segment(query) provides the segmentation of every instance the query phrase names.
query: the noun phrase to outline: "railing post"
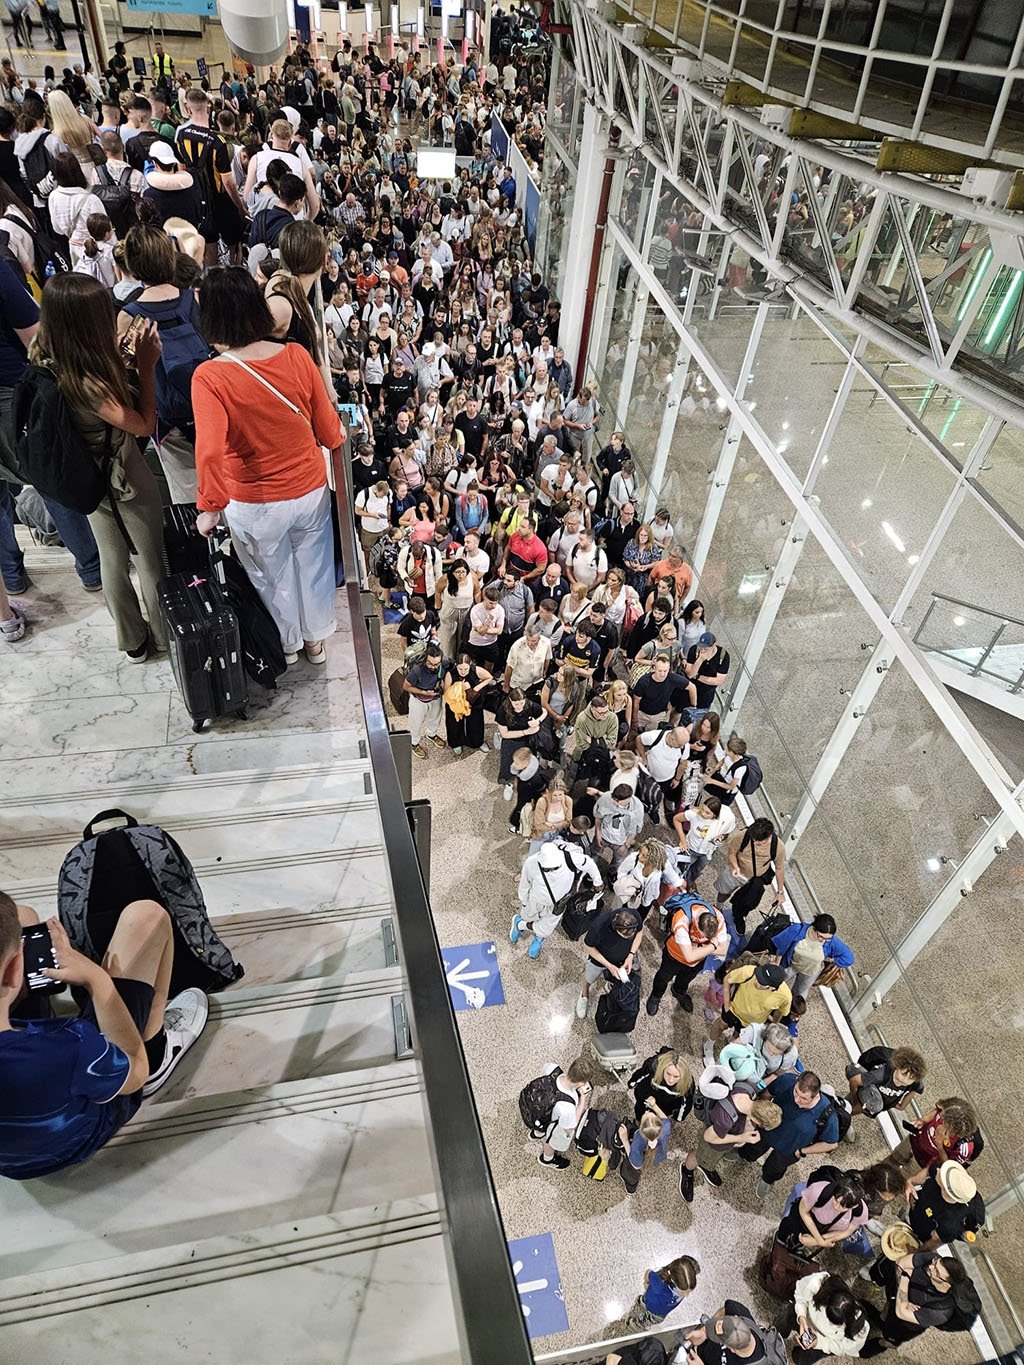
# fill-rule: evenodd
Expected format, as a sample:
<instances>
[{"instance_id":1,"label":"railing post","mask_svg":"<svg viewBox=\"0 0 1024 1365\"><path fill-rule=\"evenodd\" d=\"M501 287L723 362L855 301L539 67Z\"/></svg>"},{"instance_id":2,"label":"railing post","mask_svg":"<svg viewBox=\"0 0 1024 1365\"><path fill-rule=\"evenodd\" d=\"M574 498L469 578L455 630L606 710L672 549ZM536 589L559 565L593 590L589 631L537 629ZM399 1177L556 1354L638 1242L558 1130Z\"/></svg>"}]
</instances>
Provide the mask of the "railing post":
<instances>
[{"instance_id":1,"label":"railing post","mask_svg":"<svg viewBox=\"0 0 1024 1365\"><path fill-rule=\"evenodd\" d=\"M416 846L421 875L426 893L429 898L431 875L432 824L432 810L429 800L421 798L406 801L406 809Z\"/></svg>"},{"instance_id":2,"label":"railing post","mask_svg":"<svg viewBox=\"0 0 1024 1365\"><path fill-rule=\"evenodd\" d=\"M410 731L390 730L389 735L392 752L404 803L408 805L412 800L412 770L411 755L412 745Z\"/></svg>"}]
</instances>

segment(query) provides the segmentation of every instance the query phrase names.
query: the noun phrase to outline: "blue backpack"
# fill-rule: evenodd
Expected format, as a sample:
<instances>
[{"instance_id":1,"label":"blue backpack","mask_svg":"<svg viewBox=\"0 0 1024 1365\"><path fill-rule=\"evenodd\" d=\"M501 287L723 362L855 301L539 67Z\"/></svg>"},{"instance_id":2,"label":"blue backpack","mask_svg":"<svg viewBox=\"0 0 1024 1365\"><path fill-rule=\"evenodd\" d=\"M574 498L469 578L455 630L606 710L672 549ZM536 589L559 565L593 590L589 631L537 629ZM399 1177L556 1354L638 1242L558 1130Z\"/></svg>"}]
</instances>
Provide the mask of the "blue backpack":
<instances>
[{"instance_id":1,"label":"blue backpack","mask_svg":"<svg viewBox=\"0 0 1024 1365\"><path fill-rule=\"evenodd\" d=\"M192 377L196 368L211 357L211 349L198 331L195 300L190 294L175 300L142 303L137 300L123 304L123 310L132 316L140 316L156 323L162 346L162 352L156 370L156 397L158 422L161 429L188 428L194 423L191 396Z\"/></svg>"}]
</instances>

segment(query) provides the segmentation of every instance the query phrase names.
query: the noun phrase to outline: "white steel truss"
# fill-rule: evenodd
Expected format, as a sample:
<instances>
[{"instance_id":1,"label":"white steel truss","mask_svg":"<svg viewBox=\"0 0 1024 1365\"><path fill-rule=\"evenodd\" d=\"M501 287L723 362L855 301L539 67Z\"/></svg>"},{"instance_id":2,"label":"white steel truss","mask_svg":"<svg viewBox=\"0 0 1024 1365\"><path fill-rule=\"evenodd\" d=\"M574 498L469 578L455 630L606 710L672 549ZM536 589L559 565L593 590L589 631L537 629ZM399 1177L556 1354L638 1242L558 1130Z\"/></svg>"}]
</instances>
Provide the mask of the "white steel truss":
<instances>
[{"instance_id":1,"label":"white steel truss","mask_svg":"<svg viewBox=\"0 0 1024 1365\"><path fill-rule=\"evenodd\" d=\"M578 68L588 99L622 130L622 138L663 174L664 181L766 270L765 290L783 292L858 331L929 377L1024 429L1024 401L998 388L1002 373L1012 377L1024 364L1024 288L1018 289L998 327L1006 342L1006 357L981 356L992 371L992 384L980 382L960 363L978 314L1022 225L1019 215L978 205L935 180L881 172L840 145L796 139L760 122L756 112L724 103L714 91L673 71L658 52L647 49L579 0L569 0L561 7L572 21ZM771 206L768 185L785 164L785 180L777 202L787 204L796 190L810 215L798 226ZM948 258L931 252L929 279L922 273L921 258L940 222ZM870 208L852 227L844 226L845 204L859 195ZM755 182L757 148L769 157L770 174ZM823 203L815 188L824 168L832 173ZM963 303L953 309L949 299L956 290Z\"/></svg>"}]
</instances>

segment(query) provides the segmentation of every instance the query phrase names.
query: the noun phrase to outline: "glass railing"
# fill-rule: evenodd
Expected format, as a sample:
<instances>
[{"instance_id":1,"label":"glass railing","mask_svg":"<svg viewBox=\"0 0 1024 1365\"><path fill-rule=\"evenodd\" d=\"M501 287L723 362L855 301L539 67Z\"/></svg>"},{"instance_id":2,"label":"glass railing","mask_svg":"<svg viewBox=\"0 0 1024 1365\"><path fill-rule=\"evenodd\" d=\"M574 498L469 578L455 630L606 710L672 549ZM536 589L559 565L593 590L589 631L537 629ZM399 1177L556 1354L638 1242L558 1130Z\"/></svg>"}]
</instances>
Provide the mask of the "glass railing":
<instances>
[{"instance_id":1,"label":"glass railing","mask_svg":"<svg viewBox=\"0 0 1024 1365\"><path fill-rule=\"evenodd\" d=\"M371 628L364 613L364 569L355 536L349 463L344 456L347 446L332 459L332 479L338 538L367 739L390 878L397 946L406 986L411 1048L422 1069L428 1137L443 1214L449 1277L461 1338L461 1359L473 1365L531 1365L532 1359L507 1248L507 1242L462 1043L451 1002L427 887L408 799L408 774L400 774L392 747Z\"/></svg>"},{"instance_id":2,"label":"glass railing","mask_svg":"<svg viewBox=\"0 0 1024 1365\"><path fill-rule=\"evenodd\" d=\"M934 591L925 615L913 636L914 643L923 651L939 655L969 676L988 678L1002 684L1007 692L1018 695L1024 685L1024 621Z\"/></svg>"}]
</instances>

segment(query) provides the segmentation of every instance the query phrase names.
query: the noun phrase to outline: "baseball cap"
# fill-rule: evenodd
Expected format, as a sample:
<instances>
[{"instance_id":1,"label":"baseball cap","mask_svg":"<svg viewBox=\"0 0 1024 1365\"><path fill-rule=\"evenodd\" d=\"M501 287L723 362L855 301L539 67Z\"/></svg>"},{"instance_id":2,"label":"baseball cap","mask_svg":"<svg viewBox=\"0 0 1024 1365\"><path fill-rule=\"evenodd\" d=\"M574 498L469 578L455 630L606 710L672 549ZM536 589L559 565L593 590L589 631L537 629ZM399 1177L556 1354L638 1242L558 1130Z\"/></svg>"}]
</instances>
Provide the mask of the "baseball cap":
<instances>
[{"instance_id":1,"label":"baseball cap","mask_svg":"<svg viewBox=\"0 0 1024 1365\"><path fill-rule=\"evenodd\" d=\"M709 632L705 632L698 638L698 646L702 648L709 647L715 643L715 636Z\"/></svg>"},{"instance_id":2,"label":"baseball cap","mask_svg":"<svg viewBox=\"0 0 1024 1365\"><path fill-rule=\"evenodd\" d=\"M148 150L148 157L160 166L173 166L178 164L178 157L174 148L165 141L159 140L152 143Z\"/></svg>"},{"instance_id":3,"label":"baseball cap","mask_svg":"<svg viewBox=\"0 0 1024 1365\"><path fill-rule=\"evenodd\" d=\"M297 130L301 122L301 117L298 111L292 106L283 106L280 112L290 125L293 131Z\"/></svg>"},{"instance_id":4,"label":"baseball cap","mask_svg":"<svg viewBox=\"0 0 1024 1365\"><path fill-rule=\"evenodd\" d=\"M969 1204L978 1191L973 1177L957 1162L951 1160L941 1163L937 1173L938 1182L944 1193L955 1202L964 1205Z\"/></svg>"},{"instance_id":5,"label":"baseball cap","mask_svg":"<svg viewBox=\"0 0 1024 1365\"><path fill-rule=\"evenodd\" d=\"M436 352L436 348L433 342L428 342L423 345L421 353L425 358L432 358Z\"/></svg>"},{"instance_id":6,"label":"baseball cap","mask_svg":"<svg viewBox=\"0 0 1024 1365\"><path fill-rule=\"evenodd\" d=\"M785 972L781 966L774 964L764 964L756 967L755 972L755 980L759 986L777 989L785 983Z\"/></svg>"}]
</instances>

